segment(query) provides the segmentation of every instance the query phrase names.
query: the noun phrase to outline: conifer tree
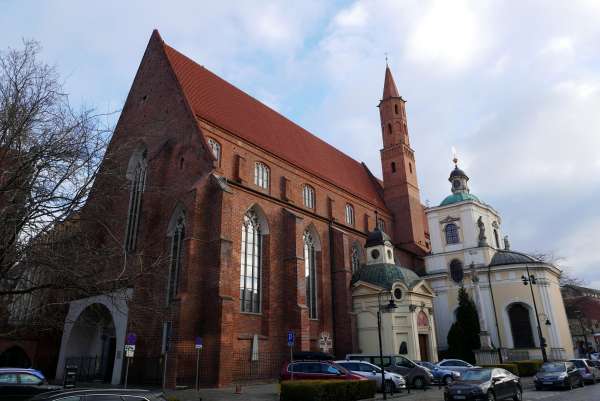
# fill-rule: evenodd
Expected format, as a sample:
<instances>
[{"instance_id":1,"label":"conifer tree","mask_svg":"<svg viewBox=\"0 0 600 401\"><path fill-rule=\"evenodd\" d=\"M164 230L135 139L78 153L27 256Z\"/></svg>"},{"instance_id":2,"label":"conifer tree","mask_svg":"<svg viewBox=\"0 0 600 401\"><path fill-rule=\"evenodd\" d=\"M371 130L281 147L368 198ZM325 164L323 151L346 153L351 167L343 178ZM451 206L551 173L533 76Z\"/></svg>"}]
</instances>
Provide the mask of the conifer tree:
<instances>
[{"instance_id":1,"label":"conifer tree","mask_svg":"<svg viewBox=\"0 0 600 401\"><path fill-rule=\"evenodd\" d=\"M480 348L480 337L479 339L480 328L478 314L476 306L465 289L461 286L458 295L458 301L459 305L456 312L456 320L451 327L448 333L447 338L449 356L467 361L471 363L475 363L475 359L473 351Z\"/></svg>"}]
</instances>

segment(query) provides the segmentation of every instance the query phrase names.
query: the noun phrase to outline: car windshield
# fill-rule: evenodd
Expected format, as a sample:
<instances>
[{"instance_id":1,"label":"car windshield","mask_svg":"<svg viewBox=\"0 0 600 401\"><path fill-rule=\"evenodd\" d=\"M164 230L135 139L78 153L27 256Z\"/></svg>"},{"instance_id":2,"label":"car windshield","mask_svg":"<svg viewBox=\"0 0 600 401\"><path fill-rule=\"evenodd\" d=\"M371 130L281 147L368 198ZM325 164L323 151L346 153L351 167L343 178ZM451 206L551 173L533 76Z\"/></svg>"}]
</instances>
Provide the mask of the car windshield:
<instances>
[{"instance_id":1,"label":"car windshield","mask_svg":"<svg viewBox=\"0 0 600 401\"><path fill-rule=\"evenodd\" d=\"M562 363L548 363L541 366L540 372L550 373L553 372L561 372L565 371L565 365Z\"/></svg>"},{"instance_id":2,"label":"car windshield","mask_svg":"<svg viewBox=\"0 0 600 401\"><path fill-rule=\"evenodd\" d=\"M462 376L462 381L486 381L490 380L491 373L491 369L478 369L474 370L467 370Z\"/></svg>"}]
</instances>

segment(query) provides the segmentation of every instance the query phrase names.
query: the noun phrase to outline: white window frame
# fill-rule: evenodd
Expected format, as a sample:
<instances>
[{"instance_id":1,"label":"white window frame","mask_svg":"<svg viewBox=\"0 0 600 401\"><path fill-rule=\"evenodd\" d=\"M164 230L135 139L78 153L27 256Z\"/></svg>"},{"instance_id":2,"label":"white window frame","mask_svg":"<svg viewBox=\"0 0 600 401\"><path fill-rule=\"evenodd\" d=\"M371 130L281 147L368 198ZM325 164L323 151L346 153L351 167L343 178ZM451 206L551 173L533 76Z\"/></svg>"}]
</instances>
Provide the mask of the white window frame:
<instances>
[{"instance_id":1,"label":"white window frame","mask_svg":"<svg viewBox=\"0 0 600 401\"><path fill-rule=\"evenodd\" d=\"M208 138L207 142L217 162L217 165L220 166L221 162L221 156L222 148L220 143L214 139L212 138Z\"/></svg>"},{"instance_id":2,"label":"white window frame","mask_svg":"<svg viewBox=\"0 0 600 401\"><path fill-rule=\"evenodd\" d=\"M246 313L261 313L261 299L262 293L261 289L262 273L262 233L258 218L255 211L251 210L244 215L244 221L242 227L241 247L240 258L240 311ZM251 298L248 302L247 298L248 294Z\"/></svg>"},{"instance_id":3,"label":"white window frame","mask_svg":"<svg viewBox=\"0 0 600 401\"><path fill-rule=\"evenodd\" d=\"M256 162L255 165L254 184L263 189L269 189L270 183L270 171L269 167L265 164L261 162Z\"/></svg>"},{"instance_id":4,"label":"white window frame","mask_svg":"<svg viewBox=\"0 0 600 401\"><path fill-rule=\"evenodd\" d=\"M354 207L350 204L346 204L345 209L345 215L346 223L351 226L355 226L355 218Z\"/></svg>"},{"instance_id":5,"label":"white window frame","mask_svg":"<svg viewBox=\"0 0 600 401\"><path fill-rule=\"evenodd\" d=\"M309 230L305 231L303 237L304 247L304 255L306 287L306 302L309 314L309 319L318 319L318 301L317 284L318 282L316 260L316 251L315 240Z\"/></svg>"},{"instance_id":6,"label":"white window frame","mask_svg":"<svg viewBox=\"0 0 600 401\"><path fill-rule=\"evenodd\" d=\"M303 188L303 194L304 206L310 209L314 209L316 204L315 199L315 189L310 185L309 184L305 184Z\"/></svg>"}]
</instances>

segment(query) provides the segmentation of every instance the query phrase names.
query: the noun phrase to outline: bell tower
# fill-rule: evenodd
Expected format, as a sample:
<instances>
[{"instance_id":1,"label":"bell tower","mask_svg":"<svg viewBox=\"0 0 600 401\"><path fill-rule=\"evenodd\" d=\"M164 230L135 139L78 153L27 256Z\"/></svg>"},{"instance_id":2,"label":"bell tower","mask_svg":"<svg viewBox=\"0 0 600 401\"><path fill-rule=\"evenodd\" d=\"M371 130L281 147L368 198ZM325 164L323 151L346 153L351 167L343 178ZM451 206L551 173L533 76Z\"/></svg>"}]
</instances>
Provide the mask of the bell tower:
<instances>
[{"instance_id":1,"label":"bell tower","mask_svg":"<svg viewBox=\"0 0 600 401\"><path fill-rule=\"evenodd\" d=\"M384 186L384 199L387 206L394 215L394 226L392 237L395 245L417 253L423 253L428 251L425 233L423 207L421 203L416 171L416 167L413 149L410 147L405 106L406 102L399 94L391 72L389 66L386 65L383 96L379 106L383 145L381 152L381 158Z\"/></svg>"}]
</instances>

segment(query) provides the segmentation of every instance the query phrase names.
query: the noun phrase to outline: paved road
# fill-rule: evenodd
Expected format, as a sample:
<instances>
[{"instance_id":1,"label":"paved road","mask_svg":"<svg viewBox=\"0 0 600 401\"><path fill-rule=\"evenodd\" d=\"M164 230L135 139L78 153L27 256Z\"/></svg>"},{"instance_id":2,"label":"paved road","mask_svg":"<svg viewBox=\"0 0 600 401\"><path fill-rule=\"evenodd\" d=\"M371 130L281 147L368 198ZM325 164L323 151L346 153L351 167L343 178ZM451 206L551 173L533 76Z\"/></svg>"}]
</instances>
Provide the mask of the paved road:
<instances>
[{"instance_id":1,"label":"paved road","mask_svg":"<svg viewBox=\"0 0 600 401\"><path fill-rule=\"evenodd\" d=\"M217 389L201 389L200 394L192 390L167 391L167 394L176 396L181 401L198 401L200 397L204 401L279 401L278 388L277 384L264 384L262 385L244 386L240 394L236 394L233 387ZM536 391L527 386L523 396L523 401L535 401L539 400L548 401L600 401L600 384L596 384L568 391ZM443 401L443 391L435 388L425 391L413 390L410 395L405 392L387 398L391 401ZM381 399L383 395L377 394L377 400Z\"/></svg>"}]
</instances>

